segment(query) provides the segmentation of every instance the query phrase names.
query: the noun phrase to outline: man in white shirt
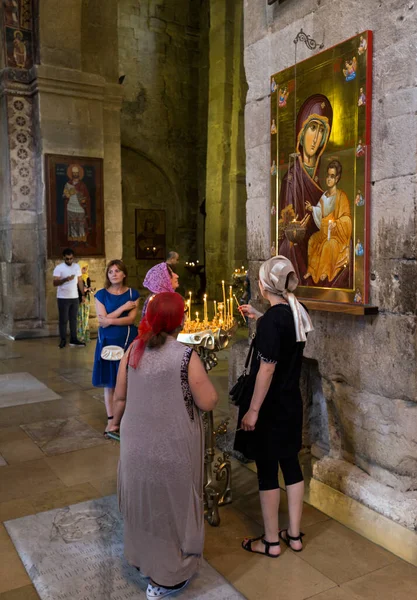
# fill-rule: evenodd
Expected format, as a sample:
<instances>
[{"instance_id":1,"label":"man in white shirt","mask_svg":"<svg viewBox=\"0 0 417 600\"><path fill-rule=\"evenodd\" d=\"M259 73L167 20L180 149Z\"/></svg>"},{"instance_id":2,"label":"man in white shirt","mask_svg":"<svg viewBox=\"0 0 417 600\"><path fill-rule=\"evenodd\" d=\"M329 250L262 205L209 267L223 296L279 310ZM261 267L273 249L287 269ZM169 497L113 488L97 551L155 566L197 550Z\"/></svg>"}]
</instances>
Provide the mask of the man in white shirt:
<instances>
[{"instance_id":1,"label":"man in white shirt","mask_svg":"<svg viewBox=\"0 0 417 600\"><path fill-rule=\"evenodd\" d=\"M74 262L74 252L70 247L63 250L64 262L56 266L53 272L53 284L57 289L57 297L59 317L60 348L64 348L66 344L67 326L68 320L70 327L70 347L84 347L85 344L77 339L77 318L79 303L79 290L81 295L81 302L85 302L85 295L80 265Z\"/></svg>"}]
</instances>

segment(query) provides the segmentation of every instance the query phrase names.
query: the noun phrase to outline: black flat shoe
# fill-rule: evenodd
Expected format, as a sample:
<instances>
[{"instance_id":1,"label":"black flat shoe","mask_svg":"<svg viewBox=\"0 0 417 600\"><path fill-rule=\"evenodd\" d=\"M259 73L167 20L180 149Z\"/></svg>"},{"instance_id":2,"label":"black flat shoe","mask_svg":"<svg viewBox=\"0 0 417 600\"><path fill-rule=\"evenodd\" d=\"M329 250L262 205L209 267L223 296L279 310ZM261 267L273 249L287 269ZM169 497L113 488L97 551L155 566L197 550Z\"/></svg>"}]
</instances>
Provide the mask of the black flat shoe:
<instances>
[{"instance_id":1,"label":"black flat shoe","mask_svg":"<svg viewBox=\"0 0 417 600\"><path fill-rule=\"evenodd\" d=\"M299 549L294 549L291 545L291 541L298 541L302 542L302 538L306 535L304 533L300 532L299 536L295 537L289 535L288 530L289 529L284 529L279 531L279 538L294 552L300 552L304 549L303 548ZM282 533L285 533L285 537L283 537Z\"/></svg>"},{"instance_id":2,"label":"black flat shoe","mask_svg":"<svg viewBox=\"0 0 417 600\"><path fill-rule=\"evenodd\" d=\"M61 339L63 340L60 341L59 348L61 349L65 347L66 345L66 340Z\"/></svg>"},{"instance_id":3,"label":"black flat shoe","mask_svg":"<svg viewBox=\"0 0 417 600\"><path fill-rule=\"evenodd\" d=\"M250 538L242 542L242 548L247 551L253 553L258 553L258 554L272 558L279 558L280 554L276 555L270 554L269 550L272 547L280 546L280 541L274 542L269 542L264 539L265 534L261 534L263 535L256 538ZM257 550L252 550L252 542L259 541L260 539L265 546L265 552L255 551Z\"/></svg>"}]
</instances>

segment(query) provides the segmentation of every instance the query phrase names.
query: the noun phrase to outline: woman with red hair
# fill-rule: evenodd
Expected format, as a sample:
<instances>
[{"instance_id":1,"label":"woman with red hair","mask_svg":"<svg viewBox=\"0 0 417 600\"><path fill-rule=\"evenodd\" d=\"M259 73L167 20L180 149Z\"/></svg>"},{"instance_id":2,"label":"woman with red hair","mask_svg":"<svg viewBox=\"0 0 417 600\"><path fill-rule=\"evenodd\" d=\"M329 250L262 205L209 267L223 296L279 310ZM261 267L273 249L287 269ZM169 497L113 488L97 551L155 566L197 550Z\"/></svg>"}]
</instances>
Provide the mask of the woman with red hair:
<instances>
[{"instance_id":1,"label":"woman with red hair","mask_svg":"<svg viewBox=\"0 0 417 600\"><path fill-rule=\"evenodd\" d=\"M128 561L139 569L143 575L151 578L147 591L148 600L167 596L185 587L200 565L204 541L203 490L204 436L201 411L211 411L217 403L217 394L197 354L176 340L184 320L184 300L178 293L162 292L150 299L145 316L141 322L138 335L121 361L115 393L114 432L120 422L120 459L118 471L118 486L119 506L124 518L125 555Z\"/></svg>"}]
</instances>

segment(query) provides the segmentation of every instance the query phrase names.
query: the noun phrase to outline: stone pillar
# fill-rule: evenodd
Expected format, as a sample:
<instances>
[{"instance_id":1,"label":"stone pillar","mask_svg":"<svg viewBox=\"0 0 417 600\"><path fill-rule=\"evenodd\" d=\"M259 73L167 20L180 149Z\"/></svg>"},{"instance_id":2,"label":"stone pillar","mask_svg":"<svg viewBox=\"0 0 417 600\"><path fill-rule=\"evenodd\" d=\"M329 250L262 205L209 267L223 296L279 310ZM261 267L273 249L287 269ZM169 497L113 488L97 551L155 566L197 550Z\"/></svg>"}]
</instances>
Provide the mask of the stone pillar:
<instances>
[{"instance_id":1,"label":"stone pillar","mask_svg":"<svg viewBox=\"0 0 417 600\"><path fill-rule=\"evenodd\" d=\"M16 68L12 45L2 58L0 97L1 124L0 137L3 149L0 160L0 273L1 281L0 304L0 331L15 338L57 334L56 290L52 285L52 270L58 261L47 258L47 219L44 162L45 153L103 158L104 187L105 257L90 260L90 274L95 287L102 288L105 263L110 258L122 258L122 226L120 132L119 118L122 88L118 85L117 20L117 4L110 0L91 2L84 0L45 0L33 20L39 24L39 47L35 49L41 64L33 66L30 38L33 29L28 20L22 20L32 2L21 0L17 3L17 21L24 34L27 52L25 65L21 64ZM1 31L11 35L7 30L14 17L4 8L4 26ZM105 39L104 60L97 61L97 53Z\"/></svg>"},{"instance_id":2,"label":"stone pillar","mask_svg":"<svg viewBox=\"0 0 417 600\"><path fill-rule=\"evenodd\" d=\"M1 118L2 126L1 135L2 157L1 242L1 265L2 311L0 327L3 332L12 335L28 328L39 328L41 321L39 294L35 291L40 287L39 246L40 237L36 205L35 151L34 144L34 126L35 106L33 94L30 86L3 79L1 91Z\"/></svg>"},{"instance_id":3,"label":"stone pillar","mask_svg":"<svg viewBox=\"0 0 417 600\"><path fill-rule=\"evenodd\" d=\"M39 329L42 324L41 305L39 291L42 287L42 264L39 260L41 237L38 220L36 170L36 130L37 108L33 83L34 78L33 59L33 29L32 0L26 0L7 5L3 4L0 13L0 35L4 53L1 60L0 85L0 141L2 149L1 156L0 234L1 298L0 332L16 337L28 329Z\"/></svg>"},{"instance_id":4,"label":"stone pillar","mask_svg":"<svg viewBox=\"0 0 417 600\"><path fill-rule=\"evenodd\" d=\"M206 257L208 289L210 295L219 294L219 285L222 279L228 280L235 267L240 266L246 262L245 240L246 236L245 215L246 192L245 187L245 160L243 120L243 110L247 86L242 61L243 24L242 19L242 1L224 2L220 0L212 0L210 5L209 62L209 92L206 189Z\"/></svg>"}]
</instances>

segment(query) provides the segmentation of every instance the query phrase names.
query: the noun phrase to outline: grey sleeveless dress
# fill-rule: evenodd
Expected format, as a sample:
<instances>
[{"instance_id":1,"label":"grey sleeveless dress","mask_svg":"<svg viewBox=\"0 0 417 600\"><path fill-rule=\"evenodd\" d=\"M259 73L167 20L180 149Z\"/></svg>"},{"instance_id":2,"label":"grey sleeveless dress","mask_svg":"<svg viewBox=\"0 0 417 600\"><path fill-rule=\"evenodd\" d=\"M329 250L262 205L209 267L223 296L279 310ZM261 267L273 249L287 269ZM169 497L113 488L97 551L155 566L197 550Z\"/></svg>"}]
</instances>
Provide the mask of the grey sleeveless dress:
<instances>
[{"instance_id":1,"label":"grey sleeveless dress","mask_svg":"<svg viewBox=\"0 0 417 600\"><path fill-rule=\"evenodd\" d=\"M120 510L124 518L125 555L129 563L139 568L144 575L161 585L173 586L191 577L197 570L201 562L204 540L203 491L204 431L200 410L194 404L188 384L188 365L192 350L169 337L164 346L157 349L146 349L137 369L128 368L128 378L126 408L121 424L120 460L118 470L118 493Z\"/></svg>"}]
</instances>

